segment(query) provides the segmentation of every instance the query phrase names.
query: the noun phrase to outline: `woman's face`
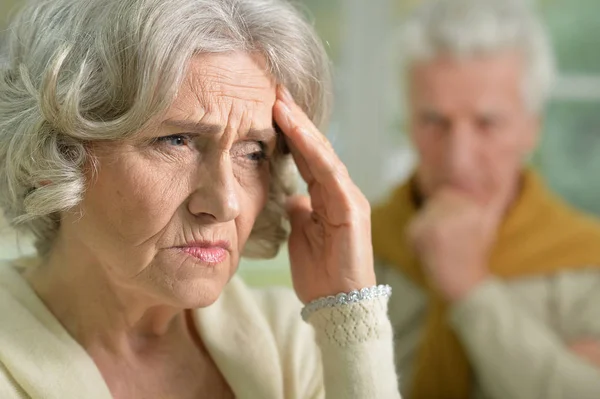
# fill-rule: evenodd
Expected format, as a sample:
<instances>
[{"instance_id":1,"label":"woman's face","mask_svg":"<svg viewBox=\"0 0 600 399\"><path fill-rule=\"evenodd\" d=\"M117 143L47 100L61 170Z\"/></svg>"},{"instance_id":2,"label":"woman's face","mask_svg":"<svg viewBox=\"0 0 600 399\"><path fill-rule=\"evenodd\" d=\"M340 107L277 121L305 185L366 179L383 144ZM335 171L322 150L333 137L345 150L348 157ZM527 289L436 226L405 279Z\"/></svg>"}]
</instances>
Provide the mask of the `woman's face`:
<instances>
[{"instance_id":1,"label":"woman's face","mask_svg":"<svg viewBox=\"0 0 600 399\"><path fill-rule=\"evenodd\" d=\"M176 99L168 111L136 138L126 142L94 144L92 151L99 161L96 177L90 177L90 185L79 208L61 228L72 246L75 241L103 268L112 283L150 296L162 302L182 307L196 307L208 305L217 299L224 286L235 272L243 249L257 217L267 202L270 177L268 159L275 151L276 137L272 121L272 108L275 101L276 83L266 71L264 60L260 57L242 53L200 55L194 58Z\"/></svg>"}]
</instances>

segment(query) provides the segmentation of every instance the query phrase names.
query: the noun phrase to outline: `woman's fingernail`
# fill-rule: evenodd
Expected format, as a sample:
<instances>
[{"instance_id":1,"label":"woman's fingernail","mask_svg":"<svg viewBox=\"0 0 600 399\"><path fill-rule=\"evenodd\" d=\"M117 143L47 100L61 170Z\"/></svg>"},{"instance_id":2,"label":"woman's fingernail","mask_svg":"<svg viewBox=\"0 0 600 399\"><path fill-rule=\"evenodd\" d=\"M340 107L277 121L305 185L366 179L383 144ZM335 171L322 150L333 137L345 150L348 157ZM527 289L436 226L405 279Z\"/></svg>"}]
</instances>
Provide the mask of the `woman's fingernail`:
<instances>
[{"instance_id":1,"label":"woman's fingernail","mask_svg":"<svg viewBox=\"0 0 600 399\"><path fill-rule=\"evenodd\" d=\"M286 102L290 103L294 103L294 100L289 90L283 85L281 85L281 91L282 97Z\"/></svg>"}]
</instances>

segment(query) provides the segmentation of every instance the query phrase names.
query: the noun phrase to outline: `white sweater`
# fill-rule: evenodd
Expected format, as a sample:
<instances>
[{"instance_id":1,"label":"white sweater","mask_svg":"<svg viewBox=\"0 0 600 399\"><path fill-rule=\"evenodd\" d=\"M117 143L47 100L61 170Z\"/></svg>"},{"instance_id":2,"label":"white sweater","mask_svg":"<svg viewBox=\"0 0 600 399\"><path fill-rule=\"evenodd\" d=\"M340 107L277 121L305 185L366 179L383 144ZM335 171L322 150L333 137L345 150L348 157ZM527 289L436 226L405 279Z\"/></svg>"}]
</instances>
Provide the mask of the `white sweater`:
<instances>
[{"instance_id":1,"label":"white sweater","mask_svg":"<svg viewBox=\"0 0 600 399\"><path fill-rule=\"evenodd\" d=\"M387 316L387 300L380 299L338 308L321 309L311 317L312 327L302 321L300 315L301 304L292 291L285 289L253 290L248 287L238 278L234 276L216 303L206 308L195 310L195 320L198 331L209 352L238 399L285 399L307 398L364 399L371 398L400 399L393 359L392 329ZM0 264L0 399L27 398L42 399L111 399L111 394L94 362L85 351L66 331L15 269L7 264Z\"/></svg>"}]
</instances>

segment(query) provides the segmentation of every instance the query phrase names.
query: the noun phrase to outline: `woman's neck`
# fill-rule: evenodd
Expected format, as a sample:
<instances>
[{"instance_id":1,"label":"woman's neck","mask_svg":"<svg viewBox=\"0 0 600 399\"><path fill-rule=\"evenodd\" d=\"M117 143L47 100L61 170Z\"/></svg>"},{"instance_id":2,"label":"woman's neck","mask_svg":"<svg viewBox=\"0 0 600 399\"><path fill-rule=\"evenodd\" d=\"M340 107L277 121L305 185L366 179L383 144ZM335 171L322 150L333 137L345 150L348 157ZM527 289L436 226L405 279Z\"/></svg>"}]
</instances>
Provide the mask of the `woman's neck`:
<instances>
[{"instance_id":1,"label":"woman's neck","mask_svg":"<svg viewBox=\"0 0 600 399\"><path fill-rule=\"evenodd\" d=\"M164 337L188 333L183 310L167 306L137 290L120 284L108 275L106 266L88 252L73 245L63 245L60 238L49 256L38 266L26 272L25 277L38 295L71 335L86 349L97 348L117 354L127 351L141 351L159 342Z\"/></svg>"}]
</instances>

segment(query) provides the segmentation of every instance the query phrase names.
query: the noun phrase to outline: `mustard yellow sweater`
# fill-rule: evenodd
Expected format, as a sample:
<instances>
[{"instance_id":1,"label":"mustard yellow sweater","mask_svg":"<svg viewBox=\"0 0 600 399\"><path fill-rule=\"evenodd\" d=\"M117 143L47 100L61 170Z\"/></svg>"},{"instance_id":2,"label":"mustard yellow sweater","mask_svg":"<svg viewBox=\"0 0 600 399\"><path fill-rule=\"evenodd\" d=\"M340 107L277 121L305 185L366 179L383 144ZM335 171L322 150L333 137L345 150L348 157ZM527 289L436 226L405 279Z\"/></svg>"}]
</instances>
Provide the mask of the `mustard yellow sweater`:
<instances>
[{"instance_id":1,"label":"mustard yellow sweater","mask_svg":"<svg viewBox=\"0 0 600 399\"><path fill-rule=\"evenodd\" d=\"M460 399L472 397L523 399L535 398L554 399L600 399L600 370L571 354L566 347L570 340L598 339L600 315L598 289L600 270L600 225L597 220L575 211L550 192L535 173L529 170L523 173L521 193L506 215L500 227L488 261L488 269L494 277L477 289L461 303L447 304L429 282L417 256L404 238L406 228L418 211L409 183L399 188L385 205L376 209L373 214L373 237L375 254L383 267L392 270L379 270L378 280L392 285L397 293L390 304L390 313L396 332L397 359L407 396L412 399ZM521 303L510 289L529 285L529 291ZM471 309L472 314L454 319L463 309ZM570 337L561 338L559 334L569 330L574 331ZM537 326L536 321L545 318L549 326ZM483 386L484 396L473 395ZM567 327L564 318L570 312L567 320L573 324ZM405 367L410 357L410 373ZM479 361L481 356L486 358L483 366Z\"/></svg>"}]
</instances>

